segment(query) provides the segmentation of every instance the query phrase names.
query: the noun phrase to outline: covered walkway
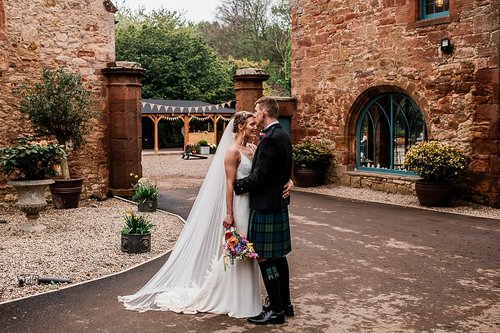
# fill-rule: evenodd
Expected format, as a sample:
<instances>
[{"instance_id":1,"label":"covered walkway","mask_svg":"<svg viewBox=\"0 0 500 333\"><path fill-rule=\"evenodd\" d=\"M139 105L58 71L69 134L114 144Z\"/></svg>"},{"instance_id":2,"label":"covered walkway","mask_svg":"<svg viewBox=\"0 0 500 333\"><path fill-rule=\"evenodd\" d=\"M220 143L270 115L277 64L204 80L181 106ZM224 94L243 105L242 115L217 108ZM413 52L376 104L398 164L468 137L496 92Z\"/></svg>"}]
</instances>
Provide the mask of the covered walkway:
<instances>
[{"instance_id":1,"label":"covered walkway","mask_svg":"<svg viewBox=\"0 0 500 333\"><path fill-rule=\"evenodd\" d=\"M184 149L188 143L197 143L201 140L205 140L209 143L218 144L217 132L223 132L226 124L231 118L235 112L234 108L228 108L234 102L228 102L216 105L200 101L182 100L171 100L143 99L141 102L142 117L152 119L154 126L154 153L158 154L160 148L159 139L159 122L162 120L173 122L180 119L183 122L182 133L184 140L183 145ZM192 120L196 120L208 122L208 128L204 131L190 131L190 123Z\"/></svg>"}]
</instances>

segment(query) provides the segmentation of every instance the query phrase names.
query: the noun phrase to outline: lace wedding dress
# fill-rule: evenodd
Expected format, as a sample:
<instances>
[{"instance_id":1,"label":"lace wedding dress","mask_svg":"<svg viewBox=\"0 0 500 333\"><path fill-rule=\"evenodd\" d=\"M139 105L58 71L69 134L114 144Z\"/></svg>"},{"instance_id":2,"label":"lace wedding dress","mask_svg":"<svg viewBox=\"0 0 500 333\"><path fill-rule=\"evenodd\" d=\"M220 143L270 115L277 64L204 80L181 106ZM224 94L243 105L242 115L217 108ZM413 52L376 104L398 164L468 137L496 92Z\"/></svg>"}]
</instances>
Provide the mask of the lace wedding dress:
<instances>
[{"instance_id":1,"label":"lace wedding dress","mask_svg":"<svg viewBox=\"0 0 500 333\"><path fill-rule=\"evenodd\" d=\"M234 265L229 264L225 271L222 254L223 232L222 222L226 213L225 200L225 183L224 156L232 141L232 120L227 127L219 144L216 155L208 172L182 232L167 262L146 285L135 294L118 297L127 309L143 312L148 310L171 311L183 313L209 312L219 314L227 314L232 317L239 318L255 316L262 310L260 297L259 270L256 260L236 260ZM249 206L248 194L233 197L233 212L236 230L246 237L248 228ZM245 177L250 173L251 161L241 153L241 161L237 171L237 178Z\"/></svg>"}]
</instances>

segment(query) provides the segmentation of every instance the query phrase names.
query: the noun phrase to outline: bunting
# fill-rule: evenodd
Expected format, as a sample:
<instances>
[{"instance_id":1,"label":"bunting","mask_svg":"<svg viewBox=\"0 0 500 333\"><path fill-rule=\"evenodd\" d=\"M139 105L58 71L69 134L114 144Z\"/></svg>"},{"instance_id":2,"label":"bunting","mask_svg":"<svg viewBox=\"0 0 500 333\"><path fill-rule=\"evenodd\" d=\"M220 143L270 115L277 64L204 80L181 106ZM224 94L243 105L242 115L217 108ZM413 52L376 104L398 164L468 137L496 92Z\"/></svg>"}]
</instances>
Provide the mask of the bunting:
<instances>
[{"instance_id":1,"label":"bunting","mask_svg":"<svg viewBox=\"0 0 500 333\"><path fill-rule=\"evenodd\" d=\"M215 112L223 108L229 108L235 101L229 101L215 105L195 106L184 107L178 106L171 106L145 102L141 101L142 108L149 107L153 113L170 113L173 115L176 113L186 114L190 115L192 113L200 113L204 115L207 111L210 112Z\"/></svg>"}]
</instances>

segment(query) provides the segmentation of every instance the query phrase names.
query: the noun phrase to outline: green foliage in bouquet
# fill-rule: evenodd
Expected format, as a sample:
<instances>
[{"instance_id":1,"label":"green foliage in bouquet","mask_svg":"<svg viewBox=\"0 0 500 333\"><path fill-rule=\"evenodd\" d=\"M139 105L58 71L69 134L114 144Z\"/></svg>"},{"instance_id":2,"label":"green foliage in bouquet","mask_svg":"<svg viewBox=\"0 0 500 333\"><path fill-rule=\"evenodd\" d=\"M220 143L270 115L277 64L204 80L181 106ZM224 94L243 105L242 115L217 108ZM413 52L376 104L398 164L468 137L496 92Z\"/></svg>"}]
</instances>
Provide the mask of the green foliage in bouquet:
<instances>
[{"instance_id":1,"label":"green foliage in bouquet","mask_svg":"<svg viewBox=\"0 0 500 333\"><path fill-rule=\"evenodd\" d=\"M0 167L5 174L9 175L14 174L19 177L26 180L37 180L46 178L57 175L56 167L66 155L62 145L59 145L56 141L38 140L33 137L19 137L16 145L0 148Z\"/></svg>"},{"instance_id":2,"label":"green foliage in bouquet","mask_svg":"<svg viewBox=\"0 0 500 333\"><path fill-rule=\"evenodd\" d=\"M453 177L459 176L467 171L470 159L464 152L452 146L438 143L433 141L424 141L410 148L405 156L404 163L405 167L413 171L425 180L435 182L443 181Z\"/></svg>"},{"instance_id":3,"label":"green foliage in bouquet","mask_svg":"<svg viewBox=\"0 0 500 333\"><path fill-rule=\"evenodd\" d=\"M322 141L314 141L306 140L292 146L293 155L293 162L296 167L303 168L307 168L326 167L333 158L334 156L331 146L328 142Z\"/></svg>"},{"instance_id":4,"label":"green foliage in bouquet","mask_svg":"<svg viewBox=\"0 0 500 333\"><path fill-rule=\"evenodd\" d=\"M123 217L125 225L122 229L122 234L147 234L153 229L154 225L148 218L142 215L139 215L132 212L124 212Z\"/></svg>"}]
</instances>

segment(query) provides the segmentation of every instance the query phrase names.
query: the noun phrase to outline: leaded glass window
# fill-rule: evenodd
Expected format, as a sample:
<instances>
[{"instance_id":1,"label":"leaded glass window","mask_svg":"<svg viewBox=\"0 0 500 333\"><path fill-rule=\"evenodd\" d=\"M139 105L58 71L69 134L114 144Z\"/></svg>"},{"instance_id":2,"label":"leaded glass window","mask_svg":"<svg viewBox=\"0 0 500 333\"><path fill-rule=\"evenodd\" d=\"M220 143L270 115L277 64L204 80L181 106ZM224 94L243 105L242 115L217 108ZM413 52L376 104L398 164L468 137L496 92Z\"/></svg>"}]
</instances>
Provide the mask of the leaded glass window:
<instances>
[{"instance_id":1,"label":"leaded glass window","mask_svg":"<svg viewBox=\"0 0 500 333\"><path fill-rule=\"evenodd\" d=\"M399 93L384 93L373 98L369 101L361 112L357 127L357 143L356 166L358 170L397 173L409 173L403 166L404 156L409 148L419 142L427 139L427 127L423 115L417 105L406 95Z\"/></svg>"},{"instance_id":2,"label":"leaded glass window","mask_svg":"<svg viewBox=\"0 0 500 333\"><path fill-rule=\"evenodd\" d=\"M420 0L420 7L421 19L428 19L446 16L449 15L449 0Z\"/></svg>"}]
</instances>

